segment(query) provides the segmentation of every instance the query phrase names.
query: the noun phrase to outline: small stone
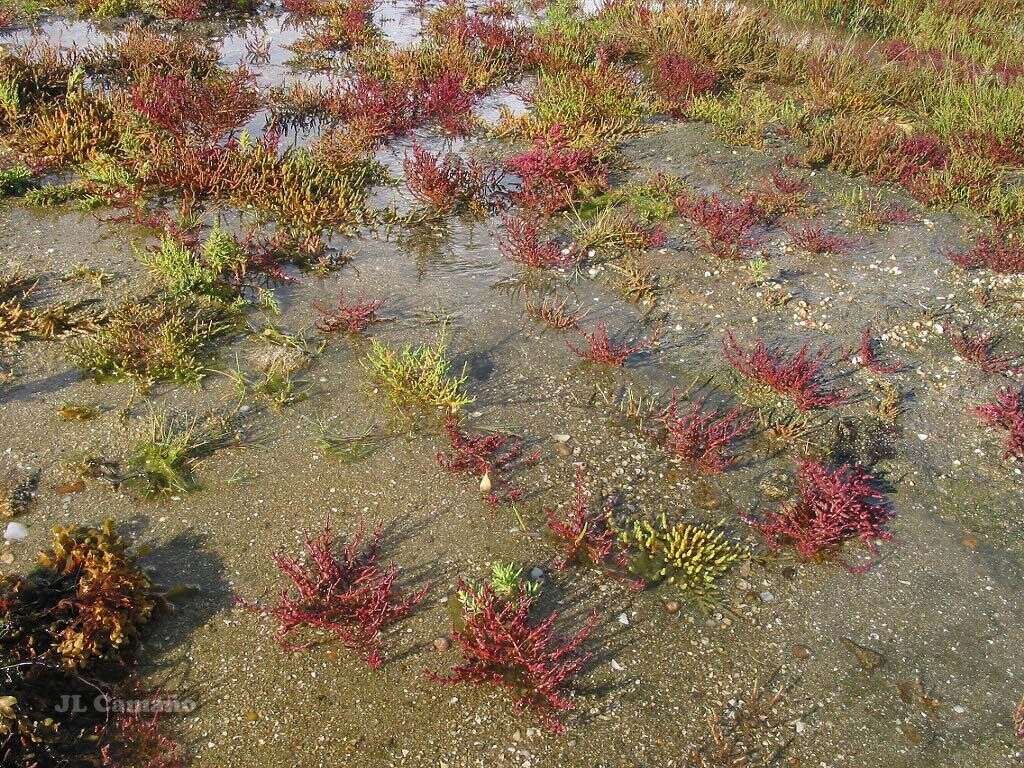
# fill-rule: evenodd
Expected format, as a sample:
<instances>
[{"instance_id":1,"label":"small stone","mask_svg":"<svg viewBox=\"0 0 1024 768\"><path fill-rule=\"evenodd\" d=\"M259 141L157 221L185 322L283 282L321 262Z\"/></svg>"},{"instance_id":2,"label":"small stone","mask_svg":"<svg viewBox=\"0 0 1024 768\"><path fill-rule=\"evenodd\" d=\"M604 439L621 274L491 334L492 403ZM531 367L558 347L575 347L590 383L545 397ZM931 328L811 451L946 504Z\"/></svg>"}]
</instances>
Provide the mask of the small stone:
<instances>
[{"instance_id":1,"label":"small stone","mask_svg":"<svg viewBox=\"0 0 1024 768\"><path fill-rule=\"evenodd\" d=\"M808 659L812 654L811 649L805 645L799 644L795 644L792 649L792 653L795 658L802 659Z\"/></svg>"},{"instance_id":2,"label":"small stone","mask_svg":"<svg viewBox=\"0 0 1024 768\"><path fill-rule=\"evenodd\" d=\"M664 606L667 613L671 614L675 614L679 612L681 606L679 602L680 601L672 600L666 602Z\"/></svg>"},{"instance_id":3,"label":"small stone","mask_svg":"<svg viewBox=\"0 0 1024 768\"><path fill-rule=\"evenodd\" d=\"M22 541L28 537L28 529L23 524L13 521L7 524L4 534L4 540L12 542L18 542Z\"/></svg>"},{"instance_id":4,"label":"small stone","mask_svg":"<svg viewBox=\"0 0 1024 768\"><path fill-rule=\"evenodd\" d=\"M245 720L248 722L254 722L259 721L260 717L259 713L253 710L247 710L245 714Z\"/></svg>"},{"instance_id":5,"label":"small stone","mask_svg":"<svg viewBox=\"0 0 1024 768\"><path fill-rule=\"evenodd\" d=\"M13 564L15 558L13 553L9 551L5 551L0 557L0 562L6 565Z\"/></svg>"},{"instance_id":6,"label":"small stone","mask_svg":"<svg viewBox=\"0 0 1024 768\"><path fill-rule=\"evenodd\" d=\"M762 602L767 603L771 603L775 601L775 596L772 592L768 591L763 591L758 595Z\"/></svg>"},{"instance_id":7,"label":"small stone","mask_svg":"<svg viewBox=\"0 0 1024 768\"><path fill-rule=\"evenodd\" d=\"M491 491L492 487L492 483L489 474L485 473L481 479L480 484L480 491L483 493L487 493Z\"/></svg>"},{"instance_id":8,"label":"small stone","mask_svg":"<svg viewBox=\"0 0 1024 768\"><path fill-rule=\"evenodd\" d=\"M962 541L964 546L972 551L976 550L978 543L978 539L973 536L966 536Z\"/></svg>"},{"instance_id":9,"label":"small stone","mask_svg":"<svg viewBox=\"0 0 1024 768\"><path fill-rule=\"evenodd\" d=\"M438 636L433 642L434 648L440 652L446 652L451 646L451 642L449 638L444 636Z\"/></svg>"},{"instance_id":10,"label":"small stone","mask_svg":"<svg viewBox=\"0 0 1024 768\"><path fill-rule=\"evenodd\" d=\"M626 613L620 613L617 618L618 622L626 627L630 624L629 619Z\"/></svg>"},{"instance_id":11,"label":"small stone","mask_svg":"<svg viewBox=\"0 0 1024 768\"><path fill-rule=\"evenodd\" d=\"M537 581L544 577L544 572L542 568L536 566L530 570L529 576L532 580Z\"/></svg>"},{"instance_id":12,"label":"small stone","mask_svg":"<svg viewBox=\"0 0 1024 768\"><path fill-rule=\"evenodd\" d=\"M552 437L553 440L558 443L567 443L570 439L570 434L554 434Z\"/></svg>"}]
</instances>

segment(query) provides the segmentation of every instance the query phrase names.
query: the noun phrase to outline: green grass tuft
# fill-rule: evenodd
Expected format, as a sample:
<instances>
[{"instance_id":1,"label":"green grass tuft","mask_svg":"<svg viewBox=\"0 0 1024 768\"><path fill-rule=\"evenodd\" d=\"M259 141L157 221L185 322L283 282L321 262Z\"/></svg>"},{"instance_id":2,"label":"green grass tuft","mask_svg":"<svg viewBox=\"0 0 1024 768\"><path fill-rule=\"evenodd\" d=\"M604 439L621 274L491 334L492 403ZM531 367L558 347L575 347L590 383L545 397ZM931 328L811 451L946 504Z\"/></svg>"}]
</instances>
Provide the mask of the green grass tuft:
<instances>
[{"instance_id":1,"label":"green grass tuft","mask_svg":"<svg viewBox=\"0 0 1024 768\"><path fill-rule=\"evenodd\" d=\"M202 379L205 369L200 357L212 340L228 327L206 312L163 304L143 303L128 301L118 307L101 327L91 334L73 342L69 350L72 362L99 379L133 380L145 389L160 381L196 384Z\"/></svg>"},{"instance_id":2,"label":"green grass tuft","mask_svg":"<svg viewBox=\"0 0 1024 768\"><path fill-rule=\"evenodd\" d=\"M446 336L443 332L441 337L435 345L406 346L398 351L374 339L366 360L366 367L388 393L392 401L401 405L423 405L445 408L454 413L474 400L463 391L467 378L464 367L461 375L453 375L451 362L448 357Z\"/></svg>"}]
</instances>

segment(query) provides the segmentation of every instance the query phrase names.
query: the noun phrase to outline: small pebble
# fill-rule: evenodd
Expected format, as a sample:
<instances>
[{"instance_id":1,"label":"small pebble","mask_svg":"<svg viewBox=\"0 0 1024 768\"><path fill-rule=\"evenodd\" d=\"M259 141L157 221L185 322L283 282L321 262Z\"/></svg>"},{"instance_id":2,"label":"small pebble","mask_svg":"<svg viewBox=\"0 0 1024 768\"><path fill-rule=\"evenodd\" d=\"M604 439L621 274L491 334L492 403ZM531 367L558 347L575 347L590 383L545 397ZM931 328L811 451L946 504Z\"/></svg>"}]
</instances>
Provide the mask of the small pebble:
<instances>
[{"instance_id":1,"label":"small pebble","mask_svg":"<svg viewBox=\"0 0 1024 768\"><path fill-rule=\"evenodd\" d=\"M11 542L18 542L22 541L28 537L28 530L23 524L13 521L8 523L4 535L4 539Z\"/></svg>"},{"instance_id":2,"label":"small pebble","mask_svg":"<svg viewBox=\"0 0 1024 768\"><path fill-rule=\"evenodd\" d=\"M665 603L665 609L669 614L673 614L678 613L681 607L679 601L672 600Z\"/></svg>"},{"instance_id":3,"label":"small pebble","mask_svg":"<svg viewBox=\"0 0 1024 768\"><path fill-rule=\"evenodd\" d=\"M433 643L436 650L440 652L448 651L451 645L451 642L449 638L444 636L436 637Z\"/></svg>"},{"instance_id":4,"label":"small pebble","mask_svg":"<svg viewBox=\"0 0 1024 768\"><path fill-rule=\"evenodd\" d=\"M774 602L776 598L772 592L768 591L762 591L759 596L762 602L766 603L770 603Z\"/></svg>"}]
</instances>

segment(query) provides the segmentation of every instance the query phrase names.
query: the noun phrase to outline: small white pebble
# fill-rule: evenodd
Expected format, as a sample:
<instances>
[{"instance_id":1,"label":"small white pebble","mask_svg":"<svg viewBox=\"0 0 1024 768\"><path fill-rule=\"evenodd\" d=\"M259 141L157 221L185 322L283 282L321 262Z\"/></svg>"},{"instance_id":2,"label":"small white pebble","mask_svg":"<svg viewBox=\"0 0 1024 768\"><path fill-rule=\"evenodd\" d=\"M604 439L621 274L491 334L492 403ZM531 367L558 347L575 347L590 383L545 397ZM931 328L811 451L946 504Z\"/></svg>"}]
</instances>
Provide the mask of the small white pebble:
<instances>
[{"instance_id":1,"label":"small white pebble","mask_svg":"<svg viewBox=\"0 0 1024 768\"><path fill-rule=\"evenodd\" d=\"M22 541L28 537L28 530L24 524L13 521L7 524L4 534L4 539L11 542L18 542Z\"/></svg>"}]
</instances>

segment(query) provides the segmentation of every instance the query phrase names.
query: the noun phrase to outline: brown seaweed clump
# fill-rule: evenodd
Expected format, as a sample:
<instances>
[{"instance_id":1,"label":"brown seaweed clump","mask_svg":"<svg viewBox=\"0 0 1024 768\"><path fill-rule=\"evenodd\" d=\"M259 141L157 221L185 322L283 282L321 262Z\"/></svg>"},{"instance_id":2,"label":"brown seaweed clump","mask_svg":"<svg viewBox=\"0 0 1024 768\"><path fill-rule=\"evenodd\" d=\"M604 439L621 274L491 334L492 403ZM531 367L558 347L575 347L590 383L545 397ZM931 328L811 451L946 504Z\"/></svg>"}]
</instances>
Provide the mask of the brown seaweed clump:
<instances>
[{"instance_id":1,"label":"brown seaweed clump","mask_svg":"<svg viewBox=\"0 0 1024 768\"><path fill-rule=\"evenodd\" d=\"M0 764L47 767L101 764L112 743L120 745L123 740L118 718L112 718L101 704L123 687L142 627L150 621L161 600L152 583L109 520L98 527L55 527L52 547L39 553L38 565L26 575L9 575L0 579L0 683Z\"/></svg>"}]
</instances>

